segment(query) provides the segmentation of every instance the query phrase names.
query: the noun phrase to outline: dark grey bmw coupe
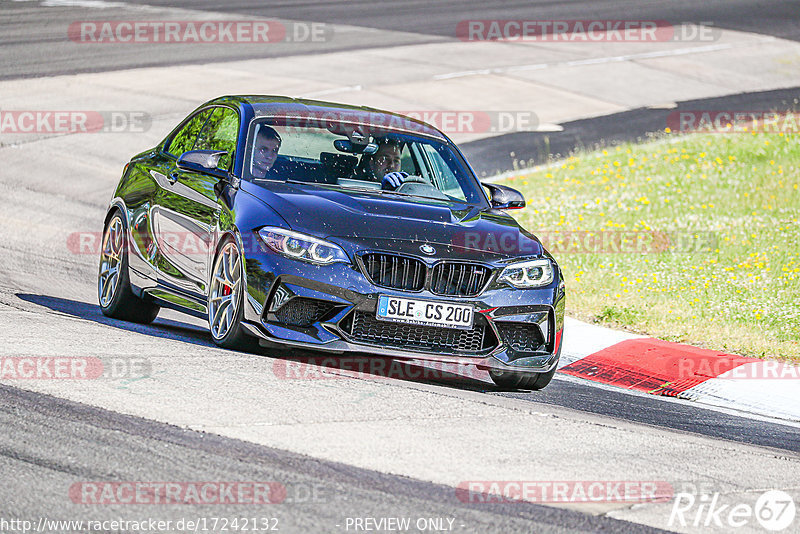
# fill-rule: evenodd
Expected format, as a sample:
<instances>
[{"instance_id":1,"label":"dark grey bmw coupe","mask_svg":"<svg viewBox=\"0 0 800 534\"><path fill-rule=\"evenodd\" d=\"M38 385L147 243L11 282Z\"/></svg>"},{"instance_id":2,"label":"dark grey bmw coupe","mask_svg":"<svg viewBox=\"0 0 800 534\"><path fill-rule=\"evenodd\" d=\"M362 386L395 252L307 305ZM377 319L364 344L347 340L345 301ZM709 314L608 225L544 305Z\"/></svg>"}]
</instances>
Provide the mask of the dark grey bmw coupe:
<instances>
[{"instance_id":1,"label":"dark grey bmw coupe","mask_svg":"<svg viewBox=\"0 0 800 534\"><path fill-rule=\"evenodd\" d=\"M214 343L227 348L280 347L470 364L486 369L501 388L542 389L553 378L561 352L565 290L561 270L537 238L521 227L506 211L526 205L521 193L505 186L480 182L454 143L433 126L407 117L370 108L271 96L225 96L198 107L157 146L133 157L126 166L106 214L98 280L99 303L106 316L144 323L151 322L163 306L207 319Z\"/></svg>"}]
</instances>

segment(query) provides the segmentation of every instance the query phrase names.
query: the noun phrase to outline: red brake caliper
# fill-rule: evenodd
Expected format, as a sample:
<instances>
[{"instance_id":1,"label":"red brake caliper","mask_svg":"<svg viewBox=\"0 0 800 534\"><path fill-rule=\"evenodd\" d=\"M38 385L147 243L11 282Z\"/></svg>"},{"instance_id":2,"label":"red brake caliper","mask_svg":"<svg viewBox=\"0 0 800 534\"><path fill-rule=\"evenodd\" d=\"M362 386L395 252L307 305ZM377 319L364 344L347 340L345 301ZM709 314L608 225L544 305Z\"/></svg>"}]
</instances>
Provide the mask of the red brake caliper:
<instances>
[{"instance_id":1,"label":"red brake caliper","mask_svg":"<svg viewBox=\"0 0 800 534\"><path fill-rule=\"evenodd\" d=\"M226 285L226 287L225 285L222 292L224 297L225 296L230 295L232 292L231 287Z\"/></svg>"}]
</instances>

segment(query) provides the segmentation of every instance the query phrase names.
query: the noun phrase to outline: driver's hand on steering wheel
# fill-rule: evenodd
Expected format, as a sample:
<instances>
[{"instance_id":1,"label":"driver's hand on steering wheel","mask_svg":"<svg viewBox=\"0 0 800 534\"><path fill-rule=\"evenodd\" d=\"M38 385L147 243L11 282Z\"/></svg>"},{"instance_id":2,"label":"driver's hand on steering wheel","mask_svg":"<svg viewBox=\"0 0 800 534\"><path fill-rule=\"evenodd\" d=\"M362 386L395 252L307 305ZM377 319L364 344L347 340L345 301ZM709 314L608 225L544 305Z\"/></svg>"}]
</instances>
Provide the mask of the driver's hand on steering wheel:
<instances>
[{"instance_id":1,"label":"driver's hand on steering wheel","mask_svg":"<svg viewBox=\"0 0 800 534\"><path fill-rule=\"evenodd\" d=\"M409 175L408 173L400 171L401 172L394 172L388 173L383 177L382 182L382 190L396 190L402 185L404 181Z\"/></svg>"}]
</instances>

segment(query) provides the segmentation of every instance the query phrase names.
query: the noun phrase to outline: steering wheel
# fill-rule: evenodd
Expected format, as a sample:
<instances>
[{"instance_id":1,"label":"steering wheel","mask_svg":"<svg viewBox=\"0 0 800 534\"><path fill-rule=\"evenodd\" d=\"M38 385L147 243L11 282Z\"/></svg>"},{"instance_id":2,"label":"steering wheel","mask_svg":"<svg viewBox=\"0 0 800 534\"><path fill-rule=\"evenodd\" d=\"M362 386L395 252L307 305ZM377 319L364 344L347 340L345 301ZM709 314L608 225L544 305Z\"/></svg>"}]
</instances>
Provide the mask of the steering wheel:
<instances>
[{"instance_id":1,"label":"steering wheel","mask_svg":"<svg viewBox=\"0 0 800 534\"><path fill-rule=\"evenodd\" d=\"M413 175L409 175L397 190L397 192L421 196L446 200L449 198L428 180L421 176Z\"/></svg>"},{"instance_id":2,"label":"steering wheel","mask_svg":"<svg viewBox=\"0 0 800 534\"><path fill-rule=\"evenodd\" d=\"M417 175L408 175L404 180L400 187L402 188L403 185L408 184L419 183L421 184L432 185L429 180L421 176Z\"/></svg>"}]
</instances>

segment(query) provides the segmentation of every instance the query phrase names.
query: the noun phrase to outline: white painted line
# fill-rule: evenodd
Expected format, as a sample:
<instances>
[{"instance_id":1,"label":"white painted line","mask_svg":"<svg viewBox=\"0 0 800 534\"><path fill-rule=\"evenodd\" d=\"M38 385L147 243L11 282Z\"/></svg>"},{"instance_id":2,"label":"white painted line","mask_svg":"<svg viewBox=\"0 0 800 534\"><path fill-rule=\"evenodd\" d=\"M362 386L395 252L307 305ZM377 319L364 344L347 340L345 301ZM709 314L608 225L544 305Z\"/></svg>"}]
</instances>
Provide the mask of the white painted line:
<instances>
[{"instance_id":1,"label":"white painted line","mask_svg":"<svg viewBox=\"0 0 800 534\"><path fill-rule=\"evenodd\" d=\"M667 57L710 52L729 49L740 46L729 43L671 50L613 56L548 63L533 64L505 67L454 72L433 76L432 79L437 80L451 79L455 78L478 75L499 74L521 71L538 70L566 66L574 66L593 65L663 57ZM774 41L774 37L769 37L760 40L761 42Z\"/></svg>"},{"instance_id":2,"label":"white painted line","mask_svg":"<svg viewBox=\"0 0 800 534\"><path fill-rule=\"evenodd\" d=\"M715 51L734 48L734 44L721 44L719 45L710 45L706 46L672 50L656 51L644 53L605 57L606 58L598 58L583 60L570 61L565 63L566 66L591 65L616 62L663 57L667 57Z\"/></svg>"},{"instance_id":3,"label":"white painted line","mask_svg":"<svg viewBox=\"0 0 800 534\"><path fill-rule=\"evenodd\" d=\"M300 98L315 98L327 95L332 94L343 92L356 91L363 91L363 85L351 85L349 86L345 86L316 91L305 93L301 93Z\"/></svg>"},{"instance_id":4,"label":"white painted line","mask_svg":"<svg viewBox=\"0 0 800 534\"><path fill-rule=\"evenodd\" d=\"M464 71L435 75L431 78L434 80L441 80L462 77L476 75L486 75L499 72L503 69L494 68L492 69L483 69Z\"/></svg>"},{"instance_id":5,"label":"white painted line","mask_svg":"<svg viewBox=\"0 0 800 534\"><path fill-rule=\"evenodd\" d=\"M41 0L36 7L75 7L95 9L122 8L148 11L157 9L150 6L142 6L119 1L95 0ZM38 0L12 0L15 2L32 2Z\"/></svg>"},{"instance_id":6,"label":"white painted line","mask_svg":"<svg viewBox=\"0 0 800 534\"><path fill-rule=\"evenodd\" d=\"M538 132L560 132L564 130L563 126L558 124L548 123L539 124L535 131Z\"/></svg>"}]
</instances>

